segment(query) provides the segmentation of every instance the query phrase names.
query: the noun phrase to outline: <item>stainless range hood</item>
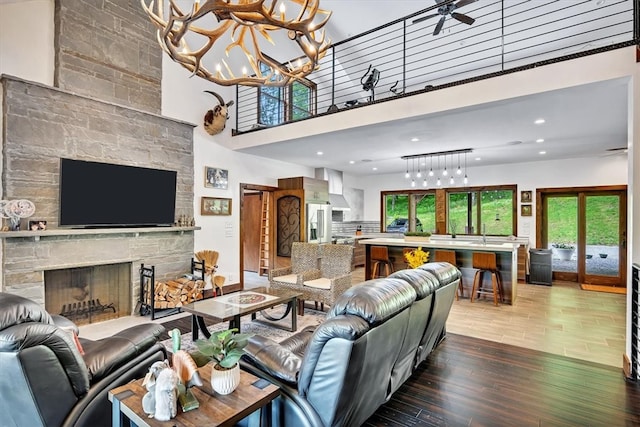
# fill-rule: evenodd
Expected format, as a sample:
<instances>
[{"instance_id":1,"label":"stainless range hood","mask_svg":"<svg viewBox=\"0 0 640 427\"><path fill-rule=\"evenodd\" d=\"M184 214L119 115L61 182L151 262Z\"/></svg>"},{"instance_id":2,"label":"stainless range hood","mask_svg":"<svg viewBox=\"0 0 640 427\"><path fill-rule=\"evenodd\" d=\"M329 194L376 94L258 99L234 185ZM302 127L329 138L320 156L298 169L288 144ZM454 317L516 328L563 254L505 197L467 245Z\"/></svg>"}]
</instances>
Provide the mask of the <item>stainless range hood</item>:
<instances>
[{"instance_id":1,"label":"stainless range hood","mask_svg":"<svg viewBox=\"0 0 640 427\"><path fill-rule=\"evenodd\" d=\"M336 170L325 168L315 168L315 178L328 181L330 203L332 210L349 210L350 208L343 194L343 172Z\"/></svg>"}]
</instances>

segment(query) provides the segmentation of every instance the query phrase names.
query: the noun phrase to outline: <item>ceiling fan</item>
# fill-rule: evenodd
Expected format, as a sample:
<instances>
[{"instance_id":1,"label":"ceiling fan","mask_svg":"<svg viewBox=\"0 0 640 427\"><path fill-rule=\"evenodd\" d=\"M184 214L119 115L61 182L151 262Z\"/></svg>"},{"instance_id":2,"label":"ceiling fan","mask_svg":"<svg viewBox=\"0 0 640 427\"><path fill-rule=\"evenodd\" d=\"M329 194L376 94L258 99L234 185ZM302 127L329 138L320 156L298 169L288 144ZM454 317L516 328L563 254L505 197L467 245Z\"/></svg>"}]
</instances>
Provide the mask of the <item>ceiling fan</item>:
<instances>
[{"instance_id":1,"label":"ceiling fan","mask_svg":"<svg viewBox=\"0 0 640 427\"><path fill-rule=\"evenodd\" d=\"M414 24L430 19L437 16L441 16L434 30L433 35L438 35L442 29L446 19L447 15L465 24L472 25L476 20L462 13L454 12L458 9L469 4L473 3L478 0L461 0L456 3L451 3L440 6L437 13L428 15L414 20L413 23ZM435 0L437 4L443 3L446 0Z\"/></svg>"}]
</instances>

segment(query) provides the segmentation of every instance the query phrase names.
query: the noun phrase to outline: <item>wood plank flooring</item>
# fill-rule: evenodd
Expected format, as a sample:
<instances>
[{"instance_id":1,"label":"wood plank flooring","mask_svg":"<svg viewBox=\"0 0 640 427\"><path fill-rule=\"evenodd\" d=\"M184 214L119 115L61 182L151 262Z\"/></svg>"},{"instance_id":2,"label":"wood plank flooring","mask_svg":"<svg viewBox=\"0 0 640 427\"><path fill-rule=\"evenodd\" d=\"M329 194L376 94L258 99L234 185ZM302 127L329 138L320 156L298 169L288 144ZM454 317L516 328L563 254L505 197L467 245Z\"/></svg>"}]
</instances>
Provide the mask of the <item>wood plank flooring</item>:
<instances>
[{"instance_id":1,"label":"wood plank flooring","mask_svg":"<svg viewBox=\"0 0 640 427\"><path fill-rule=\"evenodd\" d=\"M503 304L497 307L486 298L470 304L469 294L471 283L466 283L465 297L454 302L447 323L448 332L474 337L609 365L622 369L622 356L625 351L626 313L626 295L614 294L581 290L578 283L555 281L552 286L547 286L518 283L517 289L518 297L515 305ZM249 273L245 277L245 287L264 286L269 283L267 277ZM364 268L357 268L352 275L352 283L361 283L364 279Z\"/></svg>"},{"instance_id":2,"label":"wood plank flooring","mask_svg":"<svg viewBox=\"0 0 640 427\"><path fill-rule=\"evenodd\" d=\"M580 290L577 284L558 283L554 288L520 284L518 305L494 307L489 301L470 304L468 298L455 302L448 324L449 331L446 339L391 398L364 425L368 427L387 426L496 426L640 426L640 384L626 381L619 367L566 356L562 342L568 339L559 332L565 331L573 335L568 346L575 346L577 341L589 342L611 339L620 332L619 317L624 318L624 296L609 294L602 299L600 294ZM164 323L167 328L177 327L184 332L190 331L189 317ZM451 332L450 323L457 323L454 327L465 331L465 335ZM523 343L533 346L543 346L544 351L524 347ZM263 285L263 278L253 276L256 285ZM591 326L591 333L580 328L581 324ZM489 339L467 336L487 334ZM621 358L622 350L616 349L613 353ZM513 340L518 346L505 343L509 339ZM548 347L559 354L554 354L545 347L549 340Z\"/></svg>"},{"instance_id":3,"label":"wood plank flooring","mask_svg":"<svg viewBox=\"0 0 640 427\"><path fill-rule=\"evenodd\" d=\"M640 384L626 381L619 368L558 355L456 334L448 333L447 337L430 356L392 397L364 425L368 427L387 426L391 427L410 426L415 427L438 426L594 426L640 426ZM184 333L190 331L190 317L184 317L164 322L166 329L178 328Z\"/></svg>"},{"instance_id":4,"label":"wood plank flooring","mask_svg":"<svg viewBox=\"0 0 640 427\"><path fill-rule=\"evenodd\" d=\"M625 381L619 369L609 366L495 342L449 333L445 340L392 397L390 401L379 409L364 426L607 426L640 426L640 384Z\"/></svg>"}]
</instances>

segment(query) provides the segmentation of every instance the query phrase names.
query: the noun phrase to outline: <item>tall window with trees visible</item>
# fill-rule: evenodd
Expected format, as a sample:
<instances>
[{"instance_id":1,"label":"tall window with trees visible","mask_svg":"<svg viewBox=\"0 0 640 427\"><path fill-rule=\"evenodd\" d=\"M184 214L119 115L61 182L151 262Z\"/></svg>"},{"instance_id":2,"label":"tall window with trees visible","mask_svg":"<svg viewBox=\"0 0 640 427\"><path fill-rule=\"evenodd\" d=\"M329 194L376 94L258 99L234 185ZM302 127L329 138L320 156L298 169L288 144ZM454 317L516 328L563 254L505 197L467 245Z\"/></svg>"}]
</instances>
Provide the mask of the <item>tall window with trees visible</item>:
<instances>
[{"instance_id":1,"label":"tall window with trees visible","mask_svg":"<svg viewBox=\"0 0 640 427\"><path fill-rule=\"evenodd\" d=\"M435 220L435 192L413 192L409 193L395 192L389 192L384 197L385 215L385 230L392 224L397 223L398 220L407 220L407 231L422 231L435 232L436 225Z\"/></svg>"},{"instance_id":2,"label":"tall window with trees visible","mask_svg":"<svg viewBox=\"0 0 640 427\"><path fill-rule=\"evenodd\" d=\"M260 86L258 89L258 123L269 126L281 124L285 122L298 120L313 116L316 112L316 95L317 89L315 83L307 79L295 80L290 84L284 87L272 87ZM267 69L267 66L261 65L264 73Z\"/></svg>"},{"instance_id":3,"label":"tall window with trees visible","mask_svg":"<svg viewBox=\"0 0 640 427\"><path fill-rule=\"evenodd\" d=\"M476 188L447 188L437 191L445 191L446 204L437 208L436 199L436 190L421 190L387 191L381 192L383 227L383 232L398 219L408 219L409 226L407 231L425 231L436 233L437 225L435 219L439 217L446 218L446 233L465 235L480 235L484 233L488 235L501 236L517 235L516 191L517 187L513 185Z\"/></svg>"},{"instance_id":4,"label":"tall window with trees visible","mask_svg":"<svg viewBox=\"0 0 640 427\"><path fill-rule=\"evenodd\" d=\"M515 197L515 190L496 187L484 189L460 191L456 190L448 191L447 216L448 220L447 229L449 233L461 234L516 235L514 223L514 212L516 204Z\"/></svg>"},{"instance_id":5,"label":"tall window with trees visible","mask_svg":"<svg viewBox=\"0 0 640 427\"><path fill-rule=\"evenodd\" d=\"M385 203L384 202L385 210L385 230L394 220L402 218L409 218L409 198L408 194L399 194L395 193L393 194L389 194L384 197Z\"/></svg>"}]
</instances>

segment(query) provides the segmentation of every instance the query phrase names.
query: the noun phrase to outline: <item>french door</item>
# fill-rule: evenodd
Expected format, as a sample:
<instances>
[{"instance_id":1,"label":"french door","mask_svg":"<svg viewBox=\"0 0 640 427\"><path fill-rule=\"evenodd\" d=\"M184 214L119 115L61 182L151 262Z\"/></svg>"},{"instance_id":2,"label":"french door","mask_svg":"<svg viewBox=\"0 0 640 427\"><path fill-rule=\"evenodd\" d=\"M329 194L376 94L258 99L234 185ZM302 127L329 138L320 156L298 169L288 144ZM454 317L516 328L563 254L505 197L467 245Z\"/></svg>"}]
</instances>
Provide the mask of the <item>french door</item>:
<instances>
[{"instance_id":1,"label":"french door","mask_svg":"<svg viewBox=\"0 0 640 427\"><path fill-rule=\"evenodd\" d=\"M578 188L566 189L538 189L539 213L537 230L539 231L538 241L541 247L552 249L552 266L554 279L573 281L579 283L618 286L624 286L626 282L626 186Z\"/></svg>"}]
</instances>

